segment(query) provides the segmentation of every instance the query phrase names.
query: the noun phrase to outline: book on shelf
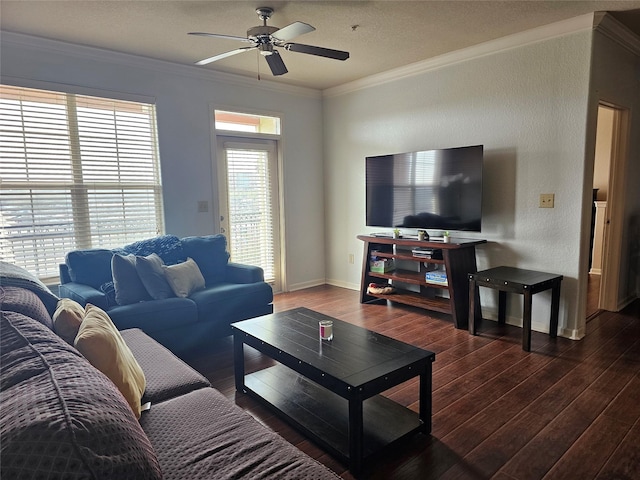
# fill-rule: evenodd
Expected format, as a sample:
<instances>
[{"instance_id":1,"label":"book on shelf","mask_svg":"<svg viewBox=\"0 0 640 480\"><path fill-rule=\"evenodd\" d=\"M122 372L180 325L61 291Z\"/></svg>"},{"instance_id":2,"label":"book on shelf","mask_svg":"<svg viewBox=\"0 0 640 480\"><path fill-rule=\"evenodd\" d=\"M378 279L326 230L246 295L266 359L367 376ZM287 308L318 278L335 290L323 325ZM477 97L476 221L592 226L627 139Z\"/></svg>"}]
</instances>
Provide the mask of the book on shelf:
<instances>
[{"instance_id":1,"label":"book on shelf","mask_svg":"<svg viewBox=\"0 0 640 480\"><path fill-rule=\"evenodd\" d=\"M411 250L414 257L426 258L431 259L442 259L442 249L436 249L421 247L417 247Z\"/></svg>"},{"instance_id":2,"label":"book on shelf","mask_svg":"<svg viewBox=\"0 0 640 480\"><path fill-rule=\"evenodd\" d=\"M425 273L425 281L429 283L435 283L440 284L445 286L448 285L447 275L446 271L437 270L435 271L430 271Z\"/></svg>"}]
</instances>

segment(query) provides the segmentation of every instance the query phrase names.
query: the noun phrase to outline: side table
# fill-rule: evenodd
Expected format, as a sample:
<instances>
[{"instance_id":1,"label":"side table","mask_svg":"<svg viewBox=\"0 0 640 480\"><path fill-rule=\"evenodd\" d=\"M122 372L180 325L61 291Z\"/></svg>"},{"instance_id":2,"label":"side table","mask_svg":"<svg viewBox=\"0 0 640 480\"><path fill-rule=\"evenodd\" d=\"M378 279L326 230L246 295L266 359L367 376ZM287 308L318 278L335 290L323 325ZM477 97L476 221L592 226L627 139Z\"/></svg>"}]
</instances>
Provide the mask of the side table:
<instances>
[{"instance_id":1,"label":"side table","mask_svg":"<svg viewBox=\"0 0 640 480\"><path fill-rule=\"evenodd\" d=\"M506 307L506 292L521 294L524 296L523 317L523 328L522 349L530 352L531 342L531 328L532 298L533 294L552 288L552 297L549 335L554 338L557 336L561 282L564 276L555 274L522 269L511 267L502 266L469 274L469 334L477 335L475 318L476 308L480 309L479 301L476 303L477 287L482 286L499 290L498 321L501 325L505 323Z\"/></svg>"}]
</instances>

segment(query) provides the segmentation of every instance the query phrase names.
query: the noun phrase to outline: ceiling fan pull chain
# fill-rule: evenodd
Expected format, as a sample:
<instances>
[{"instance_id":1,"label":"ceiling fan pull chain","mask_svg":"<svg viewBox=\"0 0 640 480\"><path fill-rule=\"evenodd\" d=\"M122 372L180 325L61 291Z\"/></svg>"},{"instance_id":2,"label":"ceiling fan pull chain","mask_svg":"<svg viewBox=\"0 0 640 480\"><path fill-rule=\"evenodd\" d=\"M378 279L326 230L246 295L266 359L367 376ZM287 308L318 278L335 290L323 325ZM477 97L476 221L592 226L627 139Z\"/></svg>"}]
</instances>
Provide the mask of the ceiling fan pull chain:
<instances>
[{"instance_id":1,"label":"ceiling fan pull chain","mask_svg":"<svg viewBox=\"0 0 640 480\"><path fill-rule=\"evenodd\" d=\"M258 50L256 50L257 71L257 80L259 81L261 80L260 71L260 55Z\"/></svg>"}]
</instances>

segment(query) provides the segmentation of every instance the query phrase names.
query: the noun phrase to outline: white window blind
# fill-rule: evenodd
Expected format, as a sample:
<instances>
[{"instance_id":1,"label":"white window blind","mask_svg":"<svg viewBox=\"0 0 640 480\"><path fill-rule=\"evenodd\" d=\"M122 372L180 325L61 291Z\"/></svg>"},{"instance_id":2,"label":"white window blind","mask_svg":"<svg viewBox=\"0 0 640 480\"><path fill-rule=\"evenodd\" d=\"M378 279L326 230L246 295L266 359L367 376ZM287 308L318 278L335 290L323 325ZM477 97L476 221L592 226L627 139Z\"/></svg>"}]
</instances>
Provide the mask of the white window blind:
<instances>
[{"instance_id":1,"label":"white window blind","mask_svg":"<svg viewBox=\"0 0 640 480\"><path fill-rule=\"evenodd\" d=\"M0 256L5 260L21 266L43 279L49 279L58 275L58 265L69 250L89 248L111 248L161 233L164 229L155 111L155 105L0 85Z\"/></svg>"},{"instance_id":2,"label":"white window blind","mask_svg":"<svg viewBox=\"0 0 640 480\"><path fill-rule=\"evenodd\" d=\"M274 246L274 238L277 239L277 233L272 206L274 192L272 170L269 157L269 150L256 148L244 149L225 144L225 152L227 167L228 199L230 239L229 238L231 258L233 262L259 266L264 270L265 281L273 283L276 273Z\"/></svg>"}]
</instances>

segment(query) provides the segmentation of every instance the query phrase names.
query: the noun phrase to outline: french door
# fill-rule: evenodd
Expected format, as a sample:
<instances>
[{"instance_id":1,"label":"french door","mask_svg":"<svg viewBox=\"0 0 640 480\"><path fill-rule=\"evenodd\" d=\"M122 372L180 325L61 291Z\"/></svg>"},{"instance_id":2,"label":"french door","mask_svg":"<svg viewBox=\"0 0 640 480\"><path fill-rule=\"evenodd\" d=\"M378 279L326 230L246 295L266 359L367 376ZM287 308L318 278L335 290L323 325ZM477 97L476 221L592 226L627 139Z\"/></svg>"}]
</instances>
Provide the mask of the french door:
<instances>
[{"instance_id":1,"label":"french door","mask_svg":"<svg viewBox=\"0 0 640 480\"><path fill-rule=\"evenodd\" d=\"M277 144L276 140L229 137L218 137L218 164L220 219L220 231L226 235L232 262L260 266L264 271L265 281L271 284L275 292L282 290L281 265L279 197L278 186L278 165Z\"/></svg>"}]
</instances>

